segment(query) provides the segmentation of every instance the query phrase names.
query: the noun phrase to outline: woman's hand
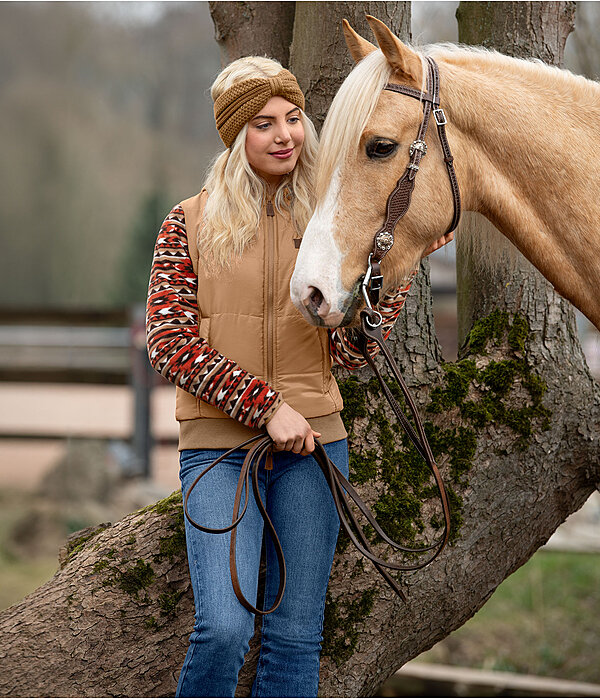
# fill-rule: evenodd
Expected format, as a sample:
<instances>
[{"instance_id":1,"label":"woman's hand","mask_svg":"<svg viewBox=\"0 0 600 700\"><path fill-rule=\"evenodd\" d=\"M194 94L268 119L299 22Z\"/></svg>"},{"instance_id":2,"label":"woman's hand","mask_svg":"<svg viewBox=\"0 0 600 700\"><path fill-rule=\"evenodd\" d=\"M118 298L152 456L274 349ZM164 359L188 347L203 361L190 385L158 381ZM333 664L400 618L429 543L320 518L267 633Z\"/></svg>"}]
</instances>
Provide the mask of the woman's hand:
<instances>
[{"instance_id":1,"label":"woman's hand","mask_svg":"<svg viewBox=\"0 0 600 700\"><path fill-rule=\"evenodd\" d=\"M306 456L314 451L314 439L322 435L314 431L303 416L286 403L283 403L267 423L266 428L274 443L274 451L289 451Z\"/></svg>"},{"instance_id":2,"label":"woman's hand","mask_svg":"<svg viewBox=\"0 0 600 700\"><path fill-rule=\"evenodd\" d=\"M435 241L423 252L421 257L423 258L442 247L454 239L454 232L446 234Z\"/></svg>"}]
</instances>

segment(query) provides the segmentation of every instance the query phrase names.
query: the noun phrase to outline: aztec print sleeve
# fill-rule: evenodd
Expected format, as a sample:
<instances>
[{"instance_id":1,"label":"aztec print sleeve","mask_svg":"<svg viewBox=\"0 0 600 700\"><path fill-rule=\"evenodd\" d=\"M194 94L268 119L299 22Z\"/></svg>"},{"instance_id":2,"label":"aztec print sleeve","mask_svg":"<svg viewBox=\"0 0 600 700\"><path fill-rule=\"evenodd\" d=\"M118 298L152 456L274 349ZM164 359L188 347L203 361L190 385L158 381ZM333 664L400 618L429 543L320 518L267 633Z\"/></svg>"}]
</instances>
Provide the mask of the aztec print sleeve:
<instances>
[{"instance_id":1,"label":"aztec print sleeve","mask_svg":"<svg viewBox=\"0 0 600 700\"><path fill-rule=\"evenodd\" d=\"M348 369L357 369L367 364L360 350L356 347L354 335L356 330L349 328L337 328L330 333L330 353L336 362ZM389 336L394 324L404 304L414 278L419 270L414 270L405 280L406 284L388 291L380 301L376 308L382 315L382 334L385 341ZM369 340L367 346L369 354L373 356L379 353L379 348L374 341Z\"/></svg>"},{"instance_id":2,"label":"aztec print sleeve","mask_svg":"<svg viewBox=\"0 0 600 700\"><path fill-rule=\"evenodd\" d=\"M163 223L156 241L149 285L146 321L148 354L153 368L171 382L200 399L220 409L232 418L252 428L261 428L283 402L282 397L265 382L250 374L208 345L205 339L199 337L197 298L197 279L188 250L184 211L178 204L172 210Z\"/></svg>"}]
</instances>

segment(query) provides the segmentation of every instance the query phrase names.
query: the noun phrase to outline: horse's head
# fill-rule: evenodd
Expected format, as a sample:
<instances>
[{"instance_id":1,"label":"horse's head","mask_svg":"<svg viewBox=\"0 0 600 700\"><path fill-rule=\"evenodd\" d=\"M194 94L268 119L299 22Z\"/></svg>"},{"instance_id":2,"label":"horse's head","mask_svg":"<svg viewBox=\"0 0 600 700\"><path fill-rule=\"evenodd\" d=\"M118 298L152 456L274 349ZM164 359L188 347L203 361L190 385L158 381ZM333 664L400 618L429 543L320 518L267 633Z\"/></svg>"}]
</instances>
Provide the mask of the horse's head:
<instances>
[{"instance_id":1,"label":"horse's head","mask_svg":"<svg viewBox=\"0 0 600 700\"><path fill-rule=\"evenodd\" d=\"M291 299L310 323L332 327L354 323L362 304L361 284L374 243L374 237L386 219L386 201L410 162L409 150L416 138L423 119L422 104L416 99L384 89L389 82L411 87L418 93L425 90L427 64L425 59L403 43L378 19L367 17L381 50L358 35L344 21L344 32L349 50L358 64L343 83L332 103L323 130L317 169L317 208L306 229L291 282ZM417 265L424 249L446 231L453 217L453 205L445 164L432 117L427 140L428 152L421 162L410 206L394 230L394 245L382 262L385 289L396 285Z\"/></svg>"}]
</instances>

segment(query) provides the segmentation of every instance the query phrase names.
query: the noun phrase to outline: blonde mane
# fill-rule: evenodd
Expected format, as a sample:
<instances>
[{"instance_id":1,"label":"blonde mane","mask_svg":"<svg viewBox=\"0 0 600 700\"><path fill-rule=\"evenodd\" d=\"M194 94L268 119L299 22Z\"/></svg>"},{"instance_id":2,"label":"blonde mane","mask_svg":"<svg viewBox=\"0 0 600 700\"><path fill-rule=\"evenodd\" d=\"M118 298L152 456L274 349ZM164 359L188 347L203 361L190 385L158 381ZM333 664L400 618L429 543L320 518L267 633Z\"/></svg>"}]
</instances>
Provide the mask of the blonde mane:
<instances>
[{"instance_id":1,"label":"blonde mane","mask_svg":"<svg viewBox=\"0 0 600 700\"><path fill-rule=\"evenodd\" d=\"M357 145L364 129L391 74L391 68L380 49L370 53L354 67L333 99L323 127L317 161L317 172L315 193L318 202L322 200L335 170L343 163L351 149ZM564 94L565 99L572 99L574 90L581 101L589 103L600 99L600 89L597 83L564 69L548 65L537 59L518 59L487 49L462 45L443 43L411 48L422 56L430 55L448 63L467 67L478 59L485 61L487 65L494 64L499 73L518 69L521 75L543 89Z\"/></svg>"},{"instance_id":2,"label":"blonde mane","mask_svg":"<svg viewBox=\"0 0 600 700\"><path fill-rule=\"evenodd\" d=\"M549 65L536 58L515 58L490 49L459 44L439 43L420 47L419 52L458 66L467 67L471 66L479 59L485 62L487 66L494 66L499 73L518 71L521 78L535 83L539 88L551 90L553 94L560 93L572 98L574 92L585 101L599 100L600 94L600 87L598 83L583 76L575 74L566 69Z\"/></svg>"},{"instance_id":3,"label":"blonde mane","mask_svg":"<svg viewBox=\"0 0 600 700\"><path fill-rule=\"evenodd\" d=\"M317 159L316 195L317 201L321 201L327 191L334 172L345 160L351 148L357 146L362 132L376 105L383 87L388 81L391 74L391 68L381 51L377 50L372 52L357 64L342 84L331 105L323 127Z\"/></svg>"}]
</instances>

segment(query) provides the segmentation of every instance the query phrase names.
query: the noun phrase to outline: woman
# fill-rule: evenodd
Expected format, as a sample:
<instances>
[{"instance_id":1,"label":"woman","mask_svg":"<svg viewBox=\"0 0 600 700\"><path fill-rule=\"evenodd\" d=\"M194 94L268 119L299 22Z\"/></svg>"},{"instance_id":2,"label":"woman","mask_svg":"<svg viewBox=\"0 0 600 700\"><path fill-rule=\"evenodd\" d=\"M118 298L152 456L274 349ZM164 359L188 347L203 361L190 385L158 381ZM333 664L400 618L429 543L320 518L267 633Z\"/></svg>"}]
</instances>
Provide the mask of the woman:
<instances>
[{"instance_id":1,"label":"woman","mask_svg":"<svg viewBox=\"0 0 600 700\"><path fill-rule=\"evenodd\" d=\"M343 401L331 372L331 356L348 368L360 367L361 359L344 331L329 332L308 325L289 301L289 283L300 239L312 210L311 176L317 143L314 127L303 111L304 98L294 76L273 60L251 56L233 62L220 73L212 87L217 129L227 149L212 163L202 192L174 207L158 234L149 288L147 319L149 357L156 370L177 385L176 416L180 424L180 477L184 494L196 476L220 454L251 436L266 430L274 442L274 458L260 470L261 493L286 555L287 587L281 606L263 618L261 651L252 695L256 697L317 697L319 659L325 597L339 526L328 485L311 455L317 437L339 470L348 475L347 437L340 416ZM234 596L229 569L229 534L205 534L186 523L188 557L196 607L195 625L177 689L177 696L232 697L254 627L253 617ZM238 450L204 477L187 504L191 514L208 527L223 527L230 523L234 493L245 451ZM237 534L237 566L241 588L247 599L255 601L262 541L262 519L252 499ZM267 568L263 608L270 608L277 592L279 571L272 544L268 536L265 540ZM379 307L388 335L411 285L388 292Z\"/></svg>"}]
</instances>

